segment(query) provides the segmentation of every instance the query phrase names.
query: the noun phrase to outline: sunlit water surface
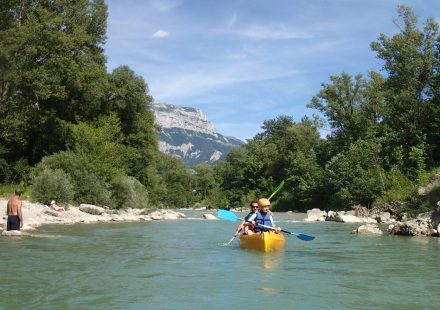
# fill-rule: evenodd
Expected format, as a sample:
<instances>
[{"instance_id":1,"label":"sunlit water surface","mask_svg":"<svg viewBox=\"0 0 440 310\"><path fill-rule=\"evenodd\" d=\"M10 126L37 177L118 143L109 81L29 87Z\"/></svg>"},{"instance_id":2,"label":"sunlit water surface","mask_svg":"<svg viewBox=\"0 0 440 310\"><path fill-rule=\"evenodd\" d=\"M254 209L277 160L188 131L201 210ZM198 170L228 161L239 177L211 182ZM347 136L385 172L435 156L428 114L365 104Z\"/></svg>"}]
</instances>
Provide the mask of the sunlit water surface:
<instances>
[{"instance_id":1,"label":"sunlit water surface","mask_svg":"<svg viewBox=\"0 0 440 310\"><path fill-rule=\"evenodd\" d=\"M46 226L39 228L38 233L46 237L18 238L0 237L0 309L247 309L433 309L439 307L440 297L439 255L440 243L438 238L384 236L374 237L350 235L351 230L360 225L354 224L301 222L303 214L274 214L278 225L287 230L313 235L317 238L309 243L287 235L285 250L267 254L239 249L237 239L228 246L237 222L200 220L202 212L187 211L188 219L175 221L61 226Z\"/></svg>"}]
</instances>

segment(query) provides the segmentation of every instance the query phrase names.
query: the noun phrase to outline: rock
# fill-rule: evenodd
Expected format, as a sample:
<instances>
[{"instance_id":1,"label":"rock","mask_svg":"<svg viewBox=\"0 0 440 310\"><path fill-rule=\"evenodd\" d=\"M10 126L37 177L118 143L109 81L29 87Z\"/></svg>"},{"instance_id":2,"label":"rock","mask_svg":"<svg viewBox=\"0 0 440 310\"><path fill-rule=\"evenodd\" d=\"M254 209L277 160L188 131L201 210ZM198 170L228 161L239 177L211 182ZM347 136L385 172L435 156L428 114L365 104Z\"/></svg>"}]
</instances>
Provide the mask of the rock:
<instances>
[{"instance_id":1,"label":"rock","mask_svg":"<svg viewBox=\"0 0 440 310\"><path fill-rule=\"evenodd\" d=\"M218 218L211 214L203 214L203 216L201 216L205 219L210 220L218 220Z\"/></svg>"},{"instance_id":2,"label":"rock","mask_svg":"<svg viewBox=\"0 0 440 310\"><path fill-rule=\"evenodd\" d=\"M173 220L186 217L185 216L185 215L181 213L170 210L160 210L162 211L157 211L153 212L146 217L146 219L150 218L153 220Z\"/></svg>"},{"instance_id":3,"label":"rock","mask_svg":"<svg viewBox=\"0 0 440 310\"><path fill-rule=\"evenodd\" d=\"M345 214L341 212L338 212L336 218L336 222L353 223L359 223L363 222L361 219L353 215L349 214Z\"/></svg>"},{"instance_id":4,"label":"rock","mask_svg":"<svg viewBox=\"0 0 440 310\"><path fill-rule=\"evenodd\" d=\"M388 212L380 212L379 214L375 215L375 219L378 223L389 222L391 221L391 214Z\"/></svg>"},{"instance_id":5,"label":"rock","mask_svg":"<svg viewBox=\"0 0 440 310\"><path fill-rule=\"evenodd\" d=\"M303 221L325 221L327 216L327 212L321 210L317 208L312 209L307 211L307 218Z\"/></svg>"},{"instance_id":6,"label":"rock","mask_svg":"<svg viewBox=\"0 0 440 310\"><path fill-rule=\"evenodd\" d=\"M431 222L433 227L438 227L440 223L440 208L438 208L438 209L432 212L431 217L430 216Z\"/></svg>"},{"instance_id":7,"label":"rock","mask_svg":"<svg viewBox=\"0 0 440 310\"><path fill-rule=\"evenodd\" d=\"M17 230L6 231L6 230L2 232L2 236L22 236L22 232Z\"/></svg>"},{"instance_id":8,"label":"rock","mask_svg":"<svg viewBox=\"0 0 440 310\"><path fill-rule=\"evenodd\" d=\"M87 204L80 204L79 209L81 211L89 214L96 215L100 215L104 213L105 211L105 209L104 208L93 205Z\"/></svg>"},{"instance_id":9,"label":"rock","mask_svg":"<svg viewBox=\"0 0 440 310\"><path fill-rule=\"evenodd\" d=\"M326 221L336 221L337 215L338 217L338 212L332 211L328 211L327 214Z\"/></svg>"},{"instance_id":10,"label":"rock","mask_svg":"<svg viewBox=\"0 0 440 310\"><path fill-rule=\"evenodd\" d=\"M429 236L434 235L438 232L432 227L430 220L427 221L423 220L419 220L415 219L417 220L412 220L404 222L397 222L396 224L388 226L388 232L391 234L396 235L417 236L422 235Z\"/></svg>"},{"instance_id":11,"label":"rock","mask_svg":"<svg viewBox=\"0 0 440 310\"><path fill-rule=\"evenodd\" d=\"M362 225L356 229L352 231L352 234L374 235L382 235L383 233L380 229L376 224L364 224L366 225Z\"/></svg>"},{"instance_id":12,"label":"rock","mask_svg":"<svg viewBox=\"0 0 440 310\"><path fill-rule=\"evenodd\" d=\"M43 213L51 216L58 217L60 216L59 212L56 211L51 209L47 209L43 211Z\"/></svg>"},{"instance_id":13,"label":"rock","mask_svg":"<svg viewBox=\"0 0 440 310\"><path fill-rule=\"evenodd\" d=\"M354 215L358 217L368 217L369 215L369 210L365 207L361 205L356 205L352 206L352 208L355 212L355 214Z\"/></svg>"}]
</instances>

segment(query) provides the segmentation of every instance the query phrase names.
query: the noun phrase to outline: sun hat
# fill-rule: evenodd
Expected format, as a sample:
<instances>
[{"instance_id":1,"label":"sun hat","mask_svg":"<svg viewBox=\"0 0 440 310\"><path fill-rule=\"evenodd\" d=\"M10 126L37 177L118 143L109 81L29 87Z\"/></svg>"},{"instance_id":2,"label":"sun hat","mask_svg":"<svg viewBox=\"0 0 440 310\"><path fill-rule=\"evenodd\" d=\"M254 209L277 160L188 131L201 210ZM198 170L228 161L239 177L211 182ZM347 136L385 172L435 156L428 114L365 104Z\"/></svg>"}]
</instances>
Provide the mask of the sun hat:
<instances>
[{"instance_id":1,"label":"sun hat","mask_svg":"<svg viewBox=\"0 0 440 310\"><path fill-rule=\"evenodd\" d=\"M261 207L266 206L270 206L270 202L269 200L265 198L262 198L258 200L258 205Z\"/></svg>"},{"instance_id":2,"label":"sun hat","mask_svg":"<svg viewBox=\"0 0 440 310\"><path fill-rule=\"evenodd\" d=\"M53 200L52 199L51 204L55 204L55 201Z\"/></svg>"}]
</instances>

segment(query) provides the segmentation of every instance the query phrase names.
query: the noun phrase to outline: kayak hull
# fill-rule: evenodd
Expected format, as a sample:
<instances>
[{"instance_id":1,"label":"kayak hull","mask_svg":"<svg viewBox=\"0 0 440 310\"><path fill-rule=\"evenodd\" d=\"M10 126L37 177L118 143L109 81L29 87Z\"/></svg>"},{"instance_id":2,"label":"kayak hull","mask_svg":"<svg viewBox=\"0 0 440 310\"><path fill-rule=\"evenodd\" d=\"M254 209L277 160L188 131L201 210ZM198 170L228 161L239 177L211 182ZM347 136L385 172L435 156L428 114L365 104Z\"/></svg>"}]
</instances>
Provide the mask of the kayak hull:
<instances>
[{"instance_id":1,"label":"kayak hull","mask_svg":"<svg viewBox=\"0 0 440 310\"><path fill-rule=\"evenodd\" d=\"M240 238L240 247L244 249L250 249L265 252L269 252L273 250L279 250L284 248L285 244L285 239L283 235L272 232L261 232L263 233L258 233L251 235L242 235Z\"/></svg>"}]
</instances>

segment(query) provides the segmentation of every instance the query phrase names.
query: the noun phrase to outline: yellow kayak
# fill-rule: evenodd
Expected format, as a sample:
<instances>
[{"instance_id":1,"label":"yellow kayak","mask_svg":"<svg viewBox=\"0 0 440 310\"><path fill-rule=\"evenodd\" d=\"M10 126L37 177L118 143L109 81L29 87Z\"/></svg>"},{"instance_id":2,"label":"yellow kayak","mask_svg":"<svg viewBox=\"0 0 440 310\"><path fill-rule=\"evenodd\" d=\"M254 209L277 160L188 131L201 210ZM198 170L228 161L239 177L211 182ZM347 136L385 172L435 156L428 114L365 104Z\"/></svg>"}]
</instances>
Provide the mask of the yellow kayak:
<instances>
[{"instance_id":1,"label":"yellow kayak","mask_svg":"<svg viewBox=\"0 0 440 310\"><path fill-rule=\"evenodd\" d=\"M251 235L241 235L240 240L240 247L244 249L249 249L267 252L274 250L283 249L285 244L285 239L283 235L272 232L261 232L263 233L258 233Z\"/></svg>"}]
</instances>

